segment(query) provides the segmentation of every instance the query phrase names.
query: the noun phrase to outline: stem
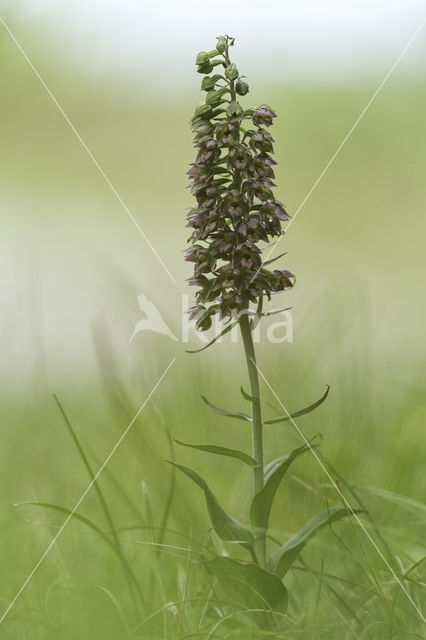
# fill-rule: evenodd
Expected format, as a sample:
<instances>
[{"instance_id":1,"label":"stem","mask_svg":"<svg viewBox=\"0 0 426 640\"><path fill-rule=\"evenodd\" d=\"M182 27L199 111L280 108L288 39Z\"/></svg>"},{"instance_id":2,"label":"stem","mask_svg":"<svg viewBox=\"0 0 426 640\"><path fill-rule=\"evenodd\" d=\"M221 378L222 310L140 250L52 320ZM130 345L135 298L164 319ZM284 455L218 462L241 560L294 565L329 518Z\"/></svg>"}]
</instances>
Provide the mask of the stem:
<instances>
[{"instance_id":1,"label":"stem","mask_svg":"<svg viewBox=\"0 0 426 640\"><path fill-rule=\"evenodd\" d=\"M264 486L263 440L261 405L260 390L258 373L256 365L256 359L251 329L247 312L243 312L239 320L240 327L245 351L250 386L252 417L252 446L253 456L258 465L253 469L253 484L254 494L257 494ZM256 553L259 563L262 567L266 567L266 533L255 521L254 525L255 531Z\"/></svg>"}]
</instances>

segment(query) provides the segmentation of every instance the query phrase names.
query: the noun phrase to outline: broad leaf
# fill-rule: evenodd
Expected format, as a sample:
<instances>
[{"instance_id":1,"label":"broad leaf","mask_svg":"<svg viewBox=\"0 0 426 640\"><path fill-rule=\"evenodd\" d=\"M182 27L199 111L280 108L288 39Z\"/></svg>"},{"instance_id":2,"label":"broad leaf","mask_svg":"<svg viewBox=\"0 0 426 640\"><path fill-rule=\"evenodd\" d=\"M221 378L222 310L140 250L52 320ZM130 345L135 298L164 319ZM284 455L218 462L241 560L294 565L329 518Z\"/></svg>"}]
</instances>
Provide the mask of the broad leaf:
<instances>
[{"instance_id":1,"label":"broad leaf","mask_svg":"<svg viewBox=\"0 0 426 640\"><path fill-rule=\"evenodd\" d=\"M286 415L264 421L264 425L274 424L287 421L295 417L298 417L309 413L313 411L324 402L327 397L329 393L330 387L328 384L326 391L320 399L311 405L303 409L291 414L286 414Z\"/></svg>"},{"instance_id":2,"label":"broad leaf","mask_svg":"<svg viewBox=\"0 0 426 640\"><path fill-rule=\"evenodd\" d=\"M204 566L209 574L217 578L220 586L231 603L239 603L248 609L269 610L285 614L288 604L288 591L277 575L263 569L259 565L252 563L246 563L227 557L219 557L213 560L205 562ZM273 615L259 612L251 616L262 626L270 626L274 621Z\"/></svg>"},{"instance_id":3,"label":"broad leaf","mask_svg":"<svg viewBox=\"0 0 426 640\"><path fill-rule=\"evenodd\" d=\"M217 407L211 403L203 396L201 396L203 400L212 410L221 415L233 418L240 419L245 421L252 422L251 416L245 413L241 412L233 412L227 411Z\"/></svg>"},{"instance_id":4,"label":"broad leaf","mask_svg":"<svg viewBox=\"0 0 426 640\"><path fill-rule=\"evenodd\" d=\"M226 513L221 506L203 478L196 472L190 468L168 460L168 462L180 470L195 482L204 492L207 507L212 525L219 537L226 542L240 543L249 548L253 555L254 546L254 537L251 531L244 525Z\"/></svg>"},{"instance_id":5,"label":"broad leaf","mask_svg":"<svg viewBox=\"0 0 426 640\"><path fill-rule=\"evenodd\" d=\"M313 518L297 533L284 544L274 553L271 556L268 565L269 570L274 573L283 578L291 566L303 549L307 542L325 526L353 514L342 508L335 507L322 512ZM361 510L355 510L358 514Z\"/></svg>"},{"instance_id":6,"label":"broad leaf","mask_svg":"<svg viewBox=\"0 0 426 640\"><path fill-rule=\"evenodd\" d=\"M202 347L198 349L192 350L186 350L187 353L198 353L206 349L212 345L223 336L233 329L232 328L236 326L237 322L228 325L207 344Z\"/></svg>"},{"instance_id":7,"label":"broad leaf","mask_svg":"<svg viewBox=\"0 0 426 640\"><path fill-rule=\"evenodd\" d=\"M261 529L266 530L268 526L269 517L275 495L282 480L292 463L297 457L309 449L308 445L303 445L285 456L278 458L265 467L264 486L253 498L250 511L250 518L252 526Z\"/></svg>"},{"instance_id":8,"label":"broad leaf","mask_svg":"<svg viewBox=\"0 0 426 640\"><path fill-rule=\"evenodd\" d=\"M175 438L175 442L183 446L204 451L215 454L238 459L251 467L257 466L257 462L254 458L242 451L217 445L203 444L191 444L180 441Z\"/></svg>"}]
</instances>

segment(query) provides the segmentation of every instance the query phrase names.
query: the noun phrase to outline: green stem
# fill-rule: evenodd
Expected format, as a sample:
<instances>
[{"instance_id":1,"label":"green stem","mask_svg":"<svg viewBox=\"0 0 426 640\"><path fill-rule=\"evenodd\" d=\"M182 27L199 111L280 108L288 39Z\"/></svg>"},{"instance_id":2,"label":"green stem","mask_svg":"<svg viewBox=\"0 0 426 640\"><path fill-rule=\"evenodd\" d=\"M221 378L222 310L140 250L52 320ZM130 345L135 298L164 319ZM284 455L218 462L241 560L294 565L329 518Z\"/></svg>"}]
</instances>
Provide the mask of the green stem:
<instances>
[{"instance_id":1,"label":"green stem","mask_svg":"<svg viewBox=\"0 0 426 640\"><path fill-rule=\"evenodd\" d=\"M257 494L264 486L263 440L262 420L260 390L258 371L256 365L256 359L249 318L247 313L243 313L240 318L239 321L245 352L249 377L252 411L252 446L253 456L258 465L253 469L253 484L254 494ZM266 567L266 531L260 527L256 528L258 523L254 523L255 529L256 553L259 563L262 567Z\"/></svg>"}]
</instances>

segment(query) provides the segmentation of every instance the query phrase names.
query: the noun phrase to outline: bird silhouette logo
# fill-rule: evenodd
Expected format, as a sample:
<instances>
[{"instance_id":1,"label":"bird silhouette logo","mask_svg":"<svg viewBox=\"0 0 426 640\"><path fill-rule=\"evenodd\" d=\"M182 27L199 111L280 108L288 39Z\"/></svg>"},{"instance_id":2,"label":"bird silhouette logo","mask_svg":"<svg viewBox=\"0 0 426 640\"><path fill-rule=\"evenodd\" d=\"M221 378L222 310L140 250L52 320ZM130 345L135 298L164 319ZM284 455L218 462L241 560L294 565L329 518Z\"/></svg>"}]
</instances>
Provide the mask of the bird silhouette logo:
<instances>
[{"instance_id":1,"label":"bird silhouette logo","mask_svg":"<svg viewBox=\"0 0 426 640\"><path fill-rule=\"evenodd\" d=\"M174 341L178 341L178 339L172 332L162 317L161 314L154 304L142 293L138 295L138 301L139 307L146 317L138 321L130 338L128 343L132 342L137 334L144 331L150 331L165 335Z\"/></svg>"}]
</instances>

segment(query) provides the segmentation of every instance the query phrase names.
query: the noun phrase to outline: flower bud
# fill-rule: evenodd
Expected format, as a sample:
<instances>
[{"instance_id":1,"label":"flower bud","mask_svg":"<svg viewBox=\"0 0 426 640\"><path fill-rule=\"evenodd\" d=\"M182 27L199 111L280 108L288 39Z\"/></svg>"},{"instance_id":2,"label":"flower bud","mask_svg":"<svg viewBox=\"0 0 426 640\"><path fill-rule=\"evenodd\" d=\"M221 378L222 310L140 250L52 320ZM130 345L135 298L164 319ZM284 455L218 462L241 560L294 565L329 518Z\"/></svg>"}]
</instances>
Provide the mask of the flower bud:
<instances>
[{"instance_id":1,"label":"flower bud","mask_svg":"<svg viewBox=\"0 0 426 640\"><path fill-rule=\"evenodd\" d=\"M202 81L201 86L201 90L209 91L215 88L216 82L220 79L220 75L215 75L213 76L206 76Z\"/></svg>"},{"instance_id":2,"label":"flower bud","mask_svg":"<svg viewBox=\"0 0 426 640\"><path fill-rule=\"evenodd\" d=\"M225 70L225 74L228 79L232 81L237 79L239 74L236 66L233 62L232 65L231 63Z\"/></svg>"},{"instance_id":3,"label":"flower bud","mask_svg":"<svg viewBox=\"0 0 426 640\"><path fill-rule=\"evenodd\" d=\"M205 74L209 74L213 70L213 66L210 62L209 60L206 62L198 65L197 70L198 73Z\"/></svg>"},{"instance_id":4,"label":"flower bud","mask_svg":"<svg viewBox=\"0 0 426 640\"><path fill-rule=\"evenodd\" d=\"M212 90L207 93L206 99L206 103L212 106L216 106L220 104L222 99L222 93L218 91Z\"/></svg>"},{"instance_id":5,"label":"flower bud","mask_svg":"<svg viewBox=\"0 0 426 640\"><path fill-rule=\"evenodd\" d=\"M235 86L236 92L238 94L242 96L246 95L249 91L249 85L245 81L240 78L239 78Z\"/></svg>"},{"instance_id":6,"label":"flower bud","mask_svg":"<svg viewBox=\"0 0 426 640\"><path fill-rule=\"evenodd\" d=\"M226 49L227 45L227 40L224 36L220 36L217 40L218 40L216 48L219 53L223 53Z\"/></svg>"},{"instance_id":7,"label":"flower bud","mask_svg":"<svg viewBox=\"0 0 426 640\"><path fill-rule=\"evenodd\" d=\"M243 110L241 106L238 102L234 101L232 101L229 105L226 111L227 115L230 117L234 116L239 117L243 115Z\"/></svg>"},{"instance_id":8,"label":"flower bud","mask_svg":"<svg viewBox=\"0 0 426 640\"><path fill-rule=\"evenodd\" d=\"M196 64L199 65L205 64L205 63L209 62L210 58L209 54L208 53L203 51L203 52L198 53L196 60Z\"/></svg>"},{"instance_id":9,"label":"flower bud","mask_svg":"<svg viewBox=\"0 0 426 640\"><path fill-rule=\"evenodd\" d=\"M194 117L203 116L207 115L212 109L212 108L209 104L205 104L197 107L195 111Z\"/></svg>"}]
</instances>

